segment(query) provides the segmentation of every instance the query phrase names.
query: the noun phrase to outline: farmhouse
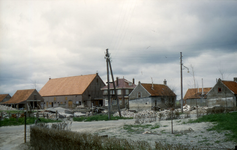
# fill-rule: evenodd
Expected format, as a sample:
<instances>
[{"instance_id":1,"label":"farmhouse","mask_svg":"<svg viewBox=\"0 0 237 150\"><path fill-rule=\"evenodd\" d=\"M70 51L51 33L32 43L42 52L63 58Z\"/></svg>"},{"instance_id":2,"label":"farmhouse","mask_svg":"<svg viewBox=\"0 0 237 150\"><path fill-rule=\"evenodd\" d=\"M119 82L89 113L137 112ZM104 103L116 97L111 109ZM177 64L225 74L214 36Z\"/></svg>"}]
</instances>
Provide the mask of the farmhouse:
<instances>
[{"instance_id":1,"label":"farmhouse","mask_svg":"<svg viewBox=\"0 0 237 150\"><path fill-rule=\"evenodd\" d=\"M145 109L149 110L153 109L155 110L161 108L165 108L174 106L176 98L176 94L166 85L167 83L165 79L164 84L154 84L140 83L140 80L137 86L134 89L129 95L129 109L141 110L145 110Z\"/></svg>"},{"instance_id":2,"label":"farmhouse","mask_svg":"<svg viewBox=\"0 0 237 150\"><path fill-rule=\"evenodd\" d=\"M122 108L128 108L128 96L131 92L136 86L134 82L136 81L133 78L133 82L131 82L123 78L119 78L117 77L115 82L115 86L116 88L119 101L121 109ZM114 88L113 83L111 83L109 84L110 88L110 100L111 100L113 105L115 105L117 104L115 92ZM108 85L100 89L103 91L103 99L106 101L108 101Z\"/></svg>"},{"instance_id":3,"label":"farmhouse","mask_svg":"<svg viewBox=\"0 0 237 150\"><path fill-rule=\"evenodd\" d=\"M58 106L70 108L77 106L81 106L85 107L87 106L91 107L92 105L97 106L102 106L103 104L103 97L102 92L100 89L105 86L104 82L102 80L98 74L98 73L94 74L86 75L67 77L50 79L49 80L40 91L39 93L41 94L44 99L45 105L45 107L56 107Z\"/></svg>"},{"instance_id":4,"label":"farmhouse","mask_svg":"<svg viewBox=\"0 0 237 150\"><path fill-rule=\"evenodd\" d=\"M41 104L43 101L43 99L36 89L27 89L25 90L17 90L15 94L12 96L10 100L3 103L5 105L12 106L13 108L22 109L26 109L28 110L38 108L38 109L41 108Z\"/></svg>"},{"instance_id":5,"label":"farmhouse","mask_svg":"<svg viewBox=\"0 0 237 150\"><path fill-rule=\"evenodd\" d=\"M11 96L8 94L0 94L0 104L1 104L9 100L10 100Z\"/></svg>"},{"instance_id":6,"label":"farmhouse","mask_svg":"<svg viewBox=\"0 0 237 150\"><path fill-rule=\"evenodd\" d=\"M188 89L185 95L184 99L184 103L189 105L192 106L207 106L207 100L206 102L207 96L206 94L211 90L211 87L207 87L209 88L192 88Z\"/></svg>"},{"instance_id":7,"label":"farmhouse","mask_svg":"<svg viewBox=\"0 0 237 150\"><path fill-rule=\"evenodd\" d=\"M207 93L207 104L209 107L214 106L232 107L236 107L237 105L236 101L237 99L237 78L234 78L234 81L227 81L219 79L218 80L214 87Z\"/></svg>"}]
</instances>

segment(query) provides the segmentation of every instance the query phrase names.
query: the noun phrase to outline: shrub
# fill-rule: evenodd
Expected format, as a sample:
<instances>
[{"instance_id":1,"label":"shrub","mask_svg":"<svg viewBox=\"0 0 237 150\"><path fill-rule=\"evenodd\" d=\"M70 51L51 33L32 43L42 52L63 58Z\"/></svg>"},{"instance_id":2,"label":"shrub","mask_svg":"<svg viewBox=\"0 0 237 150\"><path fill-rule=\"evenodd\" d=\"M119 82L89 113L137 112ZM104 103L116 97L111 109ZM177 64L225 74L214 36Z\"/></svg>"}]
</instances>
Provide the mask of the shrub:
<instances>
[{"instance_id":1,"label":"shrub","mask_svg":"<svg viewBox=\"0 0 237 150\"><path fill-rule=\"evenodd\" d=\"M30 143L32 147L37 150L42 150L40 149L48 150L57 149L66 150L70 149L87 150L102 150L106 149L106 150L110 149L119 150L127 150L136 149L147 150L151 150L151 147L148 142L144 141L135 141L122 139L112 138L103 138L97 135L93 135L88 133L81 133L64 130L58 130L47 128L40 127L36 126L32 126L30 129Z\"/></svg>"}]
</instances>

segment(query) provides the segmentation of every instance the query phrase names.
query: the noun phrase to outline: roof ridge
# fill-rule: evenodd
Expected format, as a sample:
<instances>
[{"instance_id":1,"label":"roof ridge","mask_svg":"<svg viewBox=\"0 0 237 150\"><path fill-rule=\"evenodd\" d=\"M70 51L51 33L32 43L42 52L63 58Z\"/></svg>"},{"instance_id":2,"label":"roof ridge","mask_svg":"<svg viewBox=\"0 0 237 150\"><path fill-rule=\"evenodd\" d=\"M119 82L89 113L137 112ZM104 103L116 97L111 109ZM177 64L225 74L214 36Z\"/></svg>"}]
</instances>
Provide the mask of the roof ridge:
<instances>
[{"instance_id":1,"label":"roof ridge","mask_svg":"<svg viewBox=\"0 0 237 150\"><path fill-rule=\"evenodd\" d=\"M86 76L93 75L97 75L95 74L88 74L86 75L80 75L72 76L64 77L52 78L49 80L57 79L68 78L73 77Z\"/></svg>"}]
</instances>

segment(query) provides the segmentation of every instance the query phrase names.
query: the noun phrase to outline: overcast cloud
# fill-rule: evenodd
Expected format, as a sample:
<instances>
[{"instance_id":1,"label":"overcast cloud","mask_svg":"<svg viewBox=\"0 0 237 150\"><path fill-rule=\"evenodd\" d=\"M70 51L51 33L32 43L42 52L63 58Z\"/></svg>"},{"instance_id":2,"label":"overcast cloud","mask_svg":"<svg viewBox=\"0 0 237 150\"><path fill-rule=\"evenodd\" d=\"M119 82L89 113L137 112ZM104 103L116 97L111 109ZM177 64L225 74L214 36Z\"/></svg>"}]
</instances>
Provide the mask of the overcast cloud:
<instances>
[{"instance_id":1,"label":"overcast cloud","mask_svg":"<svg viewBox=\"0 0 237 150\"><path fill-rule=\"evenodd\" d=\"M50 77L55 78L80 75L93 74L97 72L106 83L106 66L104 55L106 48L108 48L112 58L112 65L115 77L125 78L131 81L134 77L137 84L138 81L150 83L152 79L154 83L161 84L165 78L169 85L180 98L180 52L183 52L183 64L190 69L190 74L185 69L183 72L184 86L184 95L188 88L194 87L191 65L195 73L196 85L201 88L201 77L204 81L204 87L214 87L217 78L222 78L226 80L233 80L237 75L237 1L174 1L152 0L110 0L106 1L102 0L94 1L90 0L70 1L65 0L59 1L54 0L36 1L22 1L0 0L0 94L8 93L12 96L18 89L28 89L35 88L39 91Z\"/></svg>"}]
</instances>

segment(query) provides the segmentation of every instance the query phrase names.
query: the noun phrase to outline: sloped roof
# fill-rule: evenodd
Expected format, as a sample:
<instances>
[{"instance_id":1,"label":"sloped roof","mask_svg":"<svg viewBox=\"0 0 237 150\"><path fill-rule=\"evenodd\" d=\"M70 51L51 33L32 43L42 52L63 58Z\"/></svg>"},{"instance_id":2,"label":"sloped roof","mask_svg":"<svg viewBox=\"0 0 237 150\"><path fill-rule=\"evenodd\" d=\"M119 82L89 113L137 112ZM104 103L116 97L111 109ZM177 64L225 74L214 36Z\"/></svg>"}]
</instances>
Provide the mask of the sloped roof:
<instances>
[{"instance_id":1,"label":"sloped roof","mask_svg":"<svg viewBox=\"0 0 237 150\"><path fill-rule=\"evenodd\" d=\"M4 104L16 104L26 101L35 90L36 89L27 89L25 90L17 90L15 94L12 96L10 100L3 103Z\"/></svg>"},{"instance_id":2,"label":"sloped roof","mask_svg":"<svg viewBox=\"0 0 237 150\"><path fill-rule=\"evenodd\" d=\"M201 97L202 92L202 88L190 88L192 89L188 89L185 95L184 100L189 99L200 99ZM203 88L204 99L205 97L206 99L206 94L213 88L209 87L207 88Z\"/></svg>"},{"instance_id":3,"label":"sloped roof","mask_svg":"<svg viewBox=\"0 0 237 150\"><path fill-rule=\"evenodd\" d=\"M167 85L163 84L153 84L141 83L141 84L151 95L152 96L176 96L176 95Z\"/></svg>"},{"instance_id":4,"label":"sloped roof","mask_svg":"<svg viewBox=\"0 0 237 150\"><path fill-rule=\"evenodd\" d=\"M67 77L51 79L47 82L39 92L41 96L53 96L72 95L81 95L87 88L93 80L97 75L98 74L89 74L91 75L86 75Z\"/></svg>"},{"instance_id":5,"label":"sloped roof","mask_svg":"<svg viewBox=\"0 0 237 150\"><path fill-rule=\"evenodd\" d=\"M233 81L223 81L222 79L222 83L227 87L235 94L237 94L237 82Z\"/></svg>"},{"instance_id":6,"label":"sloped roof","mask_svg":"<svg viewBox=\"0 0 237 150\"><path fill-rule=\"evenodd\" d=\"M117 89L130 89L128 88L133 89L137 86L136 85L129 81L123 78L121 79L117 78L115 81L116 90ZM113 83L108 84L110 85L110 89L114 89ZM108 85L107 85L102 88L100 89L104 90L108 88ZM118 81L118 86L117 83L117 79Z\"/></svg>"},{"instance_id":7,"label":"sloped roof","mask_svg":"<svg viewBox=\"0 0 237 150\"><path fill-rule=\"evenodd\" d=\"M4 98L6 98L6 96L10 95L8 94L0 94L0 102L3 101Z\"/></svg>"}]
</instances>

